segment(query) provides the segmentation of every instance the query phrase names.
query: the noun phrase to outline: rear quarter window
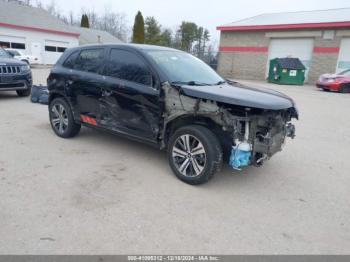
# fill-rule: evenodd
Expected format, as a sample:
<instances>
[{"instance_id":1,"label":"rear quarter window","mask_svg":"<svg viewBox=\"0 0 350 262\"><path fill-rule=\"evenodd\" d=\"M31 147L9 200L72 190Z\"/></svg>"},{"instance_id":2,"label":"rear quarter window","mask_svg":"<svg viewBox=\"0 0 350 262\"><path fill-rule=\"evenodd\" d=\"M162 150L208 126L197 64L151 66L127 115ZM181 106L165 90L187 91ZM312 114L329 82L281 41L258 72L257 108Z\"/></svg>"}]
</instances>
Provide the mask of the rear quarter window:
<instances>
[{"instance_id":1,"label":"rear quarter window","mask_svg":"<svg viewBox=\"0 0 350 262\"><path fill-rule=\"evenodd\" d=\"M74 69L82 71L96 73L100 72L101 69L103 65L104 59L104 53L105 49L101 48L96 48L98 49L86 49L81 51L79 55L75 61Z\"/></svg>"},{"instance_id":2,"label":"rear quarter window","mask_svg":"<svg viewBox=\"0 0 350 262\"><path fill-rule=\"evenodd\" d=\"M70 68L68 69L73 69L77 58L79 54L79 51L75 51L77 52L74 52L68 56L68 59L67 57L63 64L63 67Z\"/></svg>"}]
</instances>

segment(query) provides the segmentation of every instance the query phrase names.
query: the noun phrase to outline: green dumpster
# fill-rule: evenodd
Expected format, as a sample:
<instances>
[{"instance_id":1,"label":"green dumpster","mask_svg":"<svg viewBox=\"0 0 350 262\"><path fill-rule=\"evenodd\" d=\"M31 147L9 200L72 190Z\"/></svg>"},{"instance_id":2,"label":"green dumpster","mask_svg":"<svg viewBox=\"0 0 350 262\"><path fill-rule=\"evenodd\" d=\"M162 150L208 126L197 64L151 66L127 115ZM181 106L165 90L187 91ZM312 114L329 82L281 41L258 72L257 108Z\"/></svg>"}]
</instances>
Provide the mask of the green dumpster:
<instances>
[{"instance_id":1,"label":"green dumpster","mask_svg":"<svg viewBox=\"0 0 350 262\"><path fill-rule=\"evenodd\" d=\"M276 58L271 60L270 61L270 66L268 80L271 83L286 85L303 85L305 80L305 74L306 68L298 58Z\"/></svg>"}]
</instances>

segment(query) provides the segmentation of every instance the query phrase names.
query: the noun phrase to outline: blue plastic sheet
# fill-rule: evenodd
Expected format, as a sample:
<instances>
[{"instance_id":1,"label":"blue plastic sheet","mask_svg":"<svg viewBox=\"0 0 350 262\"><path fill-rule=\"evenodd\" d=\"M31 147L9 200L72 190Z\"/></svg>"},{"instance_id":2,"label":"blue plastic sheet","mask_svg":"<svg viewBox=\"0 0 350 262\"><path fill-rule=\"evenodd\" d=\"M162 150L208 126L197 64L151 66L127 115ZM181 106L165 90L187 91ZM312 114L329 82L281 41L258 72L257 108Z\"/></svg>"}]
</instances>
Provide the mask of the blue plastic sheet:
<instances>
[{"instance_id":1,"label":"blue plastic sheet","mask_svg":"<svg viewBox=\"0 0 350 262\"><path fill-rule=\"evenodd\" d=\"M44 104L48 104L48 99L49 93L47 87L48 86L41 86L43 85L38 86L34 85L33 87L32 85L31 96L31 102L36 103Z\"/></svg>"},{"instance_id":2,"label":"blue plastic sheet","mask_svg":"<svg viewBox=\"0 0 350 262\"><path fill-rule=\"evenodd\" d=\"M235 169L241 169L241 168L249 165L251 156L251 151L241 150L240 151L239 147L234 147L233 145L231 152L230 160L229 161L229 165Z\"/></svg>"}]
</instances>

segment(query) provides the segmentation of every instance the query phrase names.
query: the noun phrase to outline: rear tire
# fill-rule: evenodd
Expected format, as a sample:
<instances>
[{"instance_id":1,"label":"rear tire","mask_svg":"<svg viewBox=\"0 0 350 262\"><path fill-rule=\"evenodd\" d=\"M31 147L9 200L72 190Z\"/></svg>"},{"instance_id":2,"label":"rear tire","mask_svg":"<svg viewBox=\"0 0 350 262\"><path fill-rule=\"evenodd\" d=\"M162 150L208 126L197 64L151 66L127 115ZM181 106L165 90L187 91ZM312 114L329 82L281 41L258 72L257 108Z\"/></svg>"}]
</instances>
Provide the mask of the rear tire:
<instances>
[{"instance_id":1,"label":"rear tire","mask_svg":"<svg viewBox=\"0 0 350 262\"><path fill-rule=\"evenodd\" d=\"M49 105L49 115L51 126L56 135L62 138L71 138L75 136L80 132L81 126L80 124L75 123L71 108L67 102L62 98L55 98Z\"/></svg>"},{"instance_id":2,"label":"rear tire","mask_svg":"<svg viewBox=\"0 0 350 262\"><path fill-rule=\"evenodd\" d=\"M17 90L16 92L19 97L26 97L30 95L31 93L31 89L29 88L30 89L22 90Z\"/></svg>"},{"instance_id":3,"label":"rear tire","mask_svg":"<svg viewBox=\"0 0 350 262\"><path fill-rule=\"evenodd\" d=\"M168 144L168 159L171 169L178 178L184 182L191 185L199 185L208 182L221 168L223 160L223 155L222 148L216 135L208 129L204 127L196 125L189 126L186 126L178 129L171 137Z\"/></svg>"}]
</instances>

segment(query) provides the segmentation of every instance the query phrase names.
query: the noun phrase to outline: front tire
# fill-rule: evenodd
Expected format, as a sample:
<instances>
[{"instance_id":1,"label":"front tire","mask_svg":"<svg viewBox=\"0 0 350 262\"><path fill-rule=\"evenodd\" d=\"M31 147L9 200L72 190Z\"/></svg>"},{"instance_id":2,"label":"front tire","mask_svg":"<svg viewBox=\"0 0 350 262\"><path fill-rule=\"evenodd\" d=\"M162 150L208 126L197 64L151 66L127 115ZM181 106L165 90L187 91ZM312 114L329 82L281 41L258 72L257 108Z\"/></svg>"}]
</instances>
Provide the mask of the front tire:
<instances>
[{"instance_id":1,"label":"front tire","mask_svg":"<svg viewBox=\"0 0 350 262\"><path fill-rule=\"evenodd\" d=\"M29 88L30 89L22 90L17 90L16 92L19 97L28 97L31 93L31 89Z\"/></svg>"},{"instance_id":2,"label":"front tire","mask_svg":"<svg viewBox=\"0 0 350 262\"><path fill-rule=\"evenodd\" d=\"M195 125L187 126L178 129L171 137L168 146L168 160L171 168L175 175L182 181L191 185L199 185L208 182L221 167L223 159L223 154L221 146L217 137L208 129L204 127Z\"/></svg>"},{"instance_id":3,"label":"front tire","mask_svg":"<svg viewBox=\"0 0 350 262\"><path fill-rule=\"evenodd\" d=\"M71 138L77 135L81 128L80 124L75 123L72 112L71 108L67 102L62 98L55 98L49 105L49 115L51 126L56 135L63 138Z\"/></svg>"}]
</instances>

